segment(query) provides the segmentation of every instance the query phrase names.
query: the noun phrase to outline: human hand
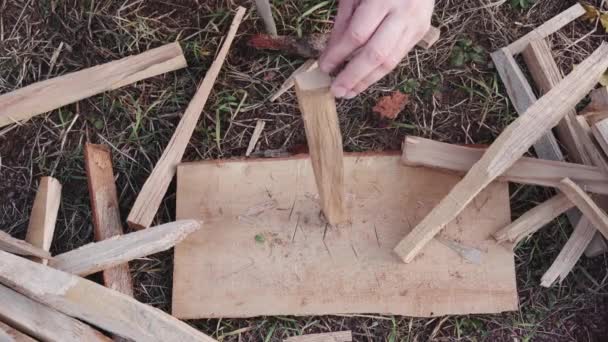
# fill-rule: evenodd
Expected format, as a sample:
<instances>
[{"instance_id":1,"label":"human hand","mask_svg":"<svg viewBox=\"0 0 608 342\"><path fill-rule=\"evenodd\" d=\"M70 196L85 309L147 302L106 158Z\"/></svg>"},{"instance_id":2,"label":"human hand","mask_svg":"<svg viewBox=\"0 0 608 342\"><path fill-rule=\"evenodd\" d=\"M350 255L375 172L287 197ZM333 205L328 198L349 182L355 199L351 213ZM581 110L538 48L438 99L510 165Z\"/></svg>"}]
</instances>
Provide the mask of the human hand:
<instances>
[{"instance_id":1,"label":"human hand","mask_svg":"<svg viewBox=\"0 0 608 342\"><path fill-rule=\"evenodd\" d=\"M332 83L331 91L336 97L353 98L393 70L407 54L423 37L431 26L431 18L434 6L435 0L340 0L333 30L327 47L320 58L319 63L321 70L328 73L332 72L348 58L352 58Z\"/></svg>"}]
</instances>

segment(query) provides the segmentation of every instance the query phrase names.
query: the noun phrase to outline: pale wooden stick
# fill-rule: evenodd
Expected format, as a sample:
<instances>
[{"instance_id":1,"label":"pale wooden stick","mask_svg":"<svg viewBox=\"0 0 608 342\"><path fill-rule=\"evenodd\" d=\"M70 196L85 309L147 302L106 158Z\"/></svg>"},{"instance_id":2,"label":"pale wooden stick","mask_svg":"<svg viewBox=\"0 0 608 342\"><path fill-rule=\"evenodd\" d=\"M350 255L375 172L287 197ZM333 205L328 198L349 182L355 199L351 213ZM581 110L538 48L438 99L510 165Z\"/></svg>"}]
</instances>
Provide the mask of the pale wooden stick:
<instances>
[{"instance_id":1,"label":"pale wooden stick","mask_svg":"<svg viewBox=\"0 0 608 342\"><path fill-rule=\"evenodd\" d=\"M592 125L592 132L600 146L603 150L605 155L608 155L608 119L604 119Z\"/></svg>"},{"instance_id":2,"label":"pale wooden stick","mask_svg":"<svg viewBox=\"0 0 608 342\"><path fill-rule=\"evenodd\" d=\"M563 213L574 206L574 205L566 196L559 194L535 207L524 214L507 226L499 231L493 234L497 241L501 243L507 241L516 243L537 231Z\"/></svg>"},{"instance_id":3,"label":"pale wooden stick","mask_svg":"<svg viewBox=\"0 0 608 342\"><path fill-rule=\"evenodd\" d=\"M262 120L257 120L256 125L256 127L255 127L252 135L246 152L246 156L249 157L255 148L256 145L264 129L266 122Z\"/></svg>"},{"instance_id":4,"label":"pale wooden stick","mask_svg":"<svg viewBox=\"0 0 608 342\"><path fill-rule=\"evenodd\" d=\"M84 150L85 164L93 219L94 235L96 241L100 241L108 239L115 236L119 236L123 234L123 230L120 216L117 192L114 177L110 149L104 145L96 145L87 143ZM103 271L103 280L105 286L130 296L133 296L133 285L128 263L123 263L112 268L108 268Z\"/></svg>"},{"instance_id":5,"label":"pale wooden stick","mask_svg":"<svg viewBox=\"0 0 608 342\"><path fill-rule=\"evenodd\" d=\"M63 313L83 320L118 335L138 341L204 341L209 342L214 340L185 323L157 309L137 301L133 298L90 281L28 260L0 250L0 282L43 304L47 305Z\"/></svg>"},{"instance_id":6,"label":"pale wooden stick","mask_svg":"<svg viewBox=\"0 0 608 342\"><path fill-rule=\"evenodd\" d=\"M484 155L471 169L467 174L450 192L397 246L394 251L406 262L411 262L423 247L446 225L460 214L475 196L516 162L528 149L532 144L560 121L570 108L574 107L598 81L602 74L608 67L608 44L603 43L593 54L582 63L556 87L532 105L529 110L508 126L490 147Z\"/></svg>"},{"instance_id":7,"label":"pale wooden stick","mask_svg":"<svg viewBox=\"0 0 608 342\"><path fill-rule=\"evenodd\" d=\"M334 332L326 333L312 334L297 336L293 336L285 339L284 342L352 342L352 331L342 331L340 332Z\"/></svg>"},{"instance_id":8,"label":"pale wooden stick","mask_svg":"<svg viewBox=\"0 0 608 342\"><path fill-rule=\"evenodd\" d=\"M0 230L0 249L11 253L16 254L27 256L32 256L37 257L41 259L48 259L52 257L49 252L41 248L32 245L22 240L17 239L6 233Z\"/></svg>"},{"instance_id":9,"label":"pale wooden stick","mask_svg":"<svg viewBox=\"0 0 608 342\"><path fill-rule=\"evenodd\" d=\"M58 180L52 177L42 177L40 181L39 188L35 198L26 235L25 241L46 251L50 250L61 200L61 185ZM35 259L45 264L49 261L45 259Z\"/></svg>"},{"instance_id":10,"label":"pale wooden stick","mask_svg":"<svg viewBox=\"0 0 608 342\"><path fill-rule=\"evenodd\" d=\"M140 54L59 77L36 83L18 90L0 96L0 127L19 122L95 95L131 84L141 80L186 67L187 63L179 43L172 43Z\"/></svg>"},{"instance_id":11,"label":"pale wooden stick","mask_svg":"<svg viewBox=\"0 0 608 342\"><path fill-rule=\"evenodd\" d=\"M313 169L323 211L329 223L333 225L341 223L347 219L345 211L344 195L344 171L342 138L340 130L335 100L330 90L331 81L330 77L318 69L299 74L295 78L296 92L300 109L302 113Z\"/></svg>"},{"instance_id":12,"label":"pale wooden stick","mask_svg":"<svg viewBox=\"0 0 608 342\"><path fill-rule=\"evenodd\" d=\"M577 3L565 11L552 18L543 24L506 47L512 55L520 53L525 49L532 40L543 39L559 30L574 20L586 13L585 9L578 3Z\"/></svg>"},{"instance_id":13,"label":"pale wooden stick","mask_svg":"<svg viewBox=\"0 0 608 342\"><path fill-rule=\"evenodd\" d=\"M7 342L35 342L36 340L15 329L0 321L0 341Z\"/></svg>"},{"instance_id":14,"label":"pale wooden stick","mask_svg":"<svg viewBox=\"0 0 608 342\"><path fill-rule=\"evenodd\" d=\"M286 79L284 83L280 86L279 90L270 97L270 101L272 102L276 101L279 97L292 88L295 84L295 76L304 72L310 71L318 67L318 62L314 59L308 59Z\"/></svg>"},{"instance_id":15,"label":"pale wooden stick","mask_svg":"<svg viewBox=\"0 0 608 342\"><path fill-rule=\"evenodd\" d=\"M573 202L588 220L606 237L608 237L608 215L600 209L598 205L575 183L571 179L567 178L560 182L559 189L569 200Z\"/></svg>"},{"instance_id":16,"label":"pale wooden stick","mask_svg":"<svg viewBox=\"0 0 608 342\"><path fill-rule=\"evenodd\" d=\"M84 341L111 342L111 339L95 329L80 321L70 317L45 305L39 303L7 287L0 285L0 319L33 337L45 341L79 342Z\"/></svg>"},{"instance_id":17,"label":"pale wooden stick","mask_svg":"<svg viewBox=\"0 0 608 342\"><path fill-rule=\"evenodd\" d=\"M129 261L169 249L184 239L193 232L201 228L201 224L194 220L182 220L124 235L119 235L94 243L90 243L79 248L56 256L49 264L53 268L76 275L85 276L125 263Z\"/></svg>"},{"instance_id":18,"label":"pale wooden stick","mask_svg":"<svg viewBox=\"0 0 608 342\"><path fill-rule=\"evenodd\" d=\"M267 33L273 36L277 36L277 30L275 21L273 17L270 2L269 0L255 0L256 5L258 14L264 22Z\"/></svg>"},{"instance_id":19,"label":"pale wooden stick","mask_svg":"<svg viewBox=\"0 0 608 342\"><path fill-rule=\"evenodd\" d=\"M583 216L576 227L554 262L541 278L541 286L545 287L549 287L560 277L560 281L566 278L566 277L583 254L586 248L592 240L597 231L588 219Z\"/></svg>"},{"instance_id":20,"label":"pale wooden stick","mask_svg":"<svg viewBox=\"0 0 608 342\"><path fill-rule=\"evenodd\" d=\"M570 178L574 180L588 191L603 194L608 194L608 175L598 168L593 166L532 158L522 157L498 178L499 180L525 184L550 187L557 187L559 182L564 178ZM406 165L413 166L421 166L446 170L465 174L484 155L485 149L449 144L422 138L407 136L404 141L403 148L402 162Z\"/></svg>"},{"instance_id":21,"label":"pale wooden stick","mask_svg":"<svg viewBox=\"0 0 608 342\"><path fill-rule=\"evenodd\" d=\"M585 133L582 126L577 122L575 109L573 107L560 122L557 126L557 131L559 139L568 151L568 156L573 162L596 166L603 167L604 172L608 172L608 166L600 153L593 143L591 137ZM549 45L545 39L539 40L532 40L529 45L523 52L523 56L529 70L539 89L541 94L545 94L559 83L563 78L562 73L554 59ZM604 252L608 247L602 237L597 234L592 245L585 252L588 256L600 254ZM578 212L569 211L569 219L575 228L578 220L572 216L581 216Z\"/></svg>"},{"instance_id":22,"label":"pale wooden stick","mask_svg":"<svg viewBox=\"0 0 608 342\"><path fill-rule=\"evenodd\" d=\"M139 194L128 216L127 220L130 227L136 229L142 229L150 226L166 192L179 164L205 105L226 58L239 26L246 12L245 8L239 7L221 49L213 63L207 72L202 82L180 121L170 141L151 174L146 181Z\"/></svg>"}]
</instances>

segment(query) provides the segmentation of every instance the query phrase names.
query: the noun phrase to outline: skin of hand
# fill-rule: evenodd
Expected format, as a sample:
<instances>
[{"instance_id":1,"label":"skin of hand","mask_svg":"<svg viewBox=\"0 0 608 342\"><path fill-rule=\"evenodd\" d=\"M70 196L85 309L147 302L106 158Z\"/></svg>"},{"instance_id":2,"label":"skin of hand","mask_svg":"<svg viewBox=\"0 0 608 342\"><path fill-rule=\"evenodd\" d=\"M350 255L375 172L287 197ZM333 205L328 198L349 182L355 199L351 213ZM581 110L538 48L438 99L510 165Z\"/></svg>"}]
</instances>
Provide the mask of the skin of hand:
<instances>
[{"instance_id":1,"label":"skin of hand","mask_svg":"<svg viewBox=\"0 0 608 342\"><path fill-rule=\"evenodd\" d=\"M351 99L381 79L394 69L408 53L423 37L431 26L431 18L435 4L435 0L340 0L333 30L328 45L319 60L319 65L322 71L329 73L333 72L348 59L350 59L344 68L337 76L332 84L331 90L336 97Z\"/></svg>"}]
</instances>

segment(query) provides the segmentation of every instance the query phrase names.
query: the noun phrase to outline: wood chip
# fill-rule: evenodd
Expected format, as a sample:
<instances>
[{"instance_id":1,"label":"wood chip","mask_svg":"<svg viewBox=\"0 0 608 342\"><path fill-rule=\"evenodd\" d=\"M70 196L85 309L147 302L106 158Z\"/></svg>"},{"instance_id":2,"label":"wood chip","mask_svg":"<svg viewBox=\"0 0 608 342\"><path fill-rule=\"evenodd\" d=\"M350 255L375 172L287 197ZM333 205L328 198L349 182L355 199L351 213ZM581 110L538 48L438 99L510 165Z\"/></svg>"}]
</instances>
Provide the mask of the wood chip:
<instances>
[{"instance_id":1,"label":"wood chip","mask_svg":"<svg viewBox=\"0 0 608 342\"><path fill-rule=\"evenodd\" d=\"M41 177L39 186L32 209L25 241L46 251L50 250L61 200L61 191L62 187L58 180L52 177ZM49 261L46 259L35 259L45 264Z\"/></svg>"},{"instance_id":2,"label":"wood chip","mask_svg":"<svg viewBox=\"0 0 608 342\"><path fill-rule=\"evenodd\" d=\"M352 342L352 331L342 331L340 332L323 333L317 334L312 334L297 336L290 337L284 340L284 342Z\"/></svg>"},{"instance_id":3,"label":"wood chip","mask_svg":"<svg viewBox=\"0 0 608 342\"><path fill-rule=\"evenodd\" d=\"M266 122L262 120L258 120L256 123L256 127L255 127L252 135L246 152L246 156L249 157L255 148L260 137L264 129Z\"/></svg>"}]
</instances>

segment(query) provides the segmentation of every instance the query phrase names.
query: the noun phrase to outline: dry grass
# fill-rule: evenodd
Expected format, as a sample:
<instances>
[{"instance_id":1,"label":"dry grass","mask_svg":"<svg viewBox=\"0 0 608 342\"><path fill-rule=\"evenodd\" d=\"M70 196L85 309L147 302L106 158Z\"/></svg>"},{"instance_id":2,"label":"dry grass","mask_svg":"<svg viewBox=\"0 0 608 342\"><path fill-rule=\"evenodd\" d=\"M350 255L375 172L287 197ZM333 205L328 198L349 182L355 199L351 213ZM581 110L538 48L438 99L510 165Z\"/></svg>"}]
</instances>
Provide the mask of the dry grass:
<instances>
[{"instance_id":1,"label":"dry grass","mask_svg":"<svg viewBox=\"0 0 608 342\"><path fill-rule=\"evenodd\" d=\"M85 141L110 144L114 151L114 165L123 219L170 137L197 84L211 62L237 4L253 5L244 1L212 0L169 1L113 0L0 0L0 94L35 82L136 53L180 39L191 67L73 104L25 123L0 129L0 228L23 238L39 176L52 174L64 184L63 200L52 253L60 253L92 240L92 229L82 150ZM528 10L513 9L509 1L471 0L439 0L433 23L442 27L443 37L431 51L416 50L395 72L354 100L338 103L345 150L354 151L398 149L405 133L456 143L490 143L515 116L487 53L509 43L575 2L542 0ZM545 290L539 286L540 277L556 256L572 229L562 219L518 247L516 260L521 307L518 312L495 315L450 316L445 318L425 319L386 316L332 317L266 317L242 320L202 320L191 323L224 341L278 341L293 334L353 329L356 341L487 340L536 340L542 341L601 340L607 338L608 260L604 257L582 260L564 283ZM244 35L258 32L263 26L251 10L186 152L185 161L243 156L257 119L267 121L258 149L291 151L306 142L292 91L273 104L266 99L303 60L276 54L256 53L244 47ZM335 1L286 0L274 1L279 31L284 34L305 34L330 30ZM168 311L171 299L172 253L166 252L132 263L137 299ZM606 35L593 31L592 25L576 22L551 38L559 62L566 72L592 51ZM378 96L399 89L410 93L411 102L396 122L384 122L370 113ZM449 58L454 45L467 37L484 48L485 62L453 67ZM547 190L529 187L512 187L512 200L515 217L548 196ZM174 218L175 187L170 188L155 222L165 222Z\"/></svg>"}]
</instances>

